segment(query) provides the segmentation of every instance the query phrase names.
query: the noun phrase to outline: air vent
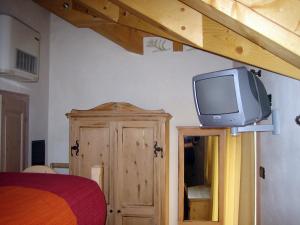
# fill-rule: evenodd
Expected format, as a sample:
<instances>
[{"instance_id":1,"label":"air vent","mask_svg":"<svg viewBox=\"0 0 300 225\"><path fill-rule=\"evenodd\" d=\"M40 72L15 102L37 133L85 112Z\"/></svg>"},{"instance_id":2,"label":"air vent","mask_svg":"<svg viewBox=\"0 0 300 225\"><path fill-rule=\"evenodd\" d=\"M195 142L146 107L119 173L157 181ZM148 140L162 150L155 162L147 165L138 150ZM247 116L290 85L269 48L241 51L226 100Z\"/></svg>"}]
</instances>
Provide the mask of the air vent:
<instances>
[{"instance_id":1,"label":"air vent","mask_svg":"<svg viewBox=\"0 0 300 225\"><path fill-rule=\"evenodd\" d=\"M0 14L0 78L5 78L15 80L21 82L38 82L39 78L40 50L40 34L29 26L15 18L7 15Z\"/></svg>"},{"instance_id":2,"label":"air vent","mask_svg":"<svg viewBox=\"0 0 300 225\"><path fill-rule=\"evenodd\" d=\"M38 65L37 64L38 62L37 57L31 55L25 52L18 49L17 48L16 61L16 68L23 71L33 74L37 74L37 69Z\"/></svg>"}]
</instances>

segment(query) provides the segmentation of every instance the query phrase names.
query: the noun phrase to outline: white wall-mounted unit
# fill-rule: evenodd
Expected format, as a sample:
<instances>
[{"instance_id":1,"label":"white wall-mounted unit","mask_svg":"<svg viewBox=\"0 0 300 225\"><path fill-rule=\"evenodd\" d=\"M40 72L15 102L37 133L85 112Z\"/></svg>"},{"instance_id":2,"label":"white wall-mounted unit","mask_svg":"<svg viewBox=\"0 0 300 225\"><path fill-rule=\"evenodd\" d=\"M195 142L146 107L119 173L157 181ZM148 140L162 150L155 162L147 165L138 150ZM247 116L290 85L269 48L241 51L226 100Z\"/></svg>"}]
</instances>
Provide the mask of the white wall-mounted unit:
<instances>
[{"instance_id":1,"label":"white wall-mounted unit","mask_svg":"<svg viewBox=\"0 0 300 225\"><path fill-rule=\"evenodd\" d=\"M40 34L27 25L21 22L15 18L7 15L0 14L0 77L3 77L20 81L27 82L37 82L39 74L39 65L40 43Z\"/></svg>"}]
</instances>

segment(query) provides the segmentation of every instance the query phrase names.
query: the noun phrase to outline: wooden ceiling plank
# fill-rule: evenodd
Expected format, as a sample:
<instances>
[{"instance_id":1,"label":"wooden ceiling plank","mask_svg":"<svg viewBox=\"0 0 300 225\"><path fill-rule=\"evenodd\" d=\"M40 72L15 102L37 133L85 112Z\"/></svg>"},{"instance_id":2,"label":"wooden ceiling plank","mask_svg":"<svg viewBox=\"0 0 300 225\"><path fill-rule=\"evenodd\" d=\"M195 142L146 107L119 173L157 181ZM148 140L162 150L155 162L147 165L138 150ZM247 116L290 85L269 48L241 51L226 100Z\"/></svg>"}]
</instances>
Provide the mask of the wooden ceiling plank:
<instances>
[{"instance_id":1,"label":"wooden ceiling plank","mask_svg":"<svg viewBox=\"0 0 300 225\"><path fill-rule=\"evenodd\" d=\"M275 1L271 0L265 1L267 0L239 0L240 3L244 5L253 10L259 14L262 15L272 21L285 28L291 32L295 33L300 36L300 0L277 0Z\"/></svg>"},{"instance_id":2,"label":"wooden ceiling plank","mask_svg":"<svg viewBox=\"0 0 300 225\"><path fill-rule=\"evenodd\" d=\"M241 62L261 68L270 71L277 73L296 79L300 80L300 69L282 59L242 36L226 27L207 17L203 15L203 50L216 54Z\"/></svg>"},{"instance_id":3,"label":"wooden ceiling plank","mask_svg":"<svg viewBox=\"0 0 300 225\"><path fill-rule=\"evenodd\" d=\"M278 23L277 19L269 19L269 17L275 16L277 11L281 10L281 4L273 3L278 1L273 1L255 0L257 1L244 0L240 1L236 0L180 0L191 7L235 31L245 37L261 46L271 52L288 62L300 68L300 38L296 31L291 31L291 27L287 27L292 23L294 24L292 29L297 30L299 25L299 6L298 6L297 11L298 13L289 14L287 11L288 17L281 16L280 19L287 18L286 21ZM263 10L258 10L257 7L258 3L265 6L265 8L271 8L268 10L268 16L263 15ZM285 1L285 4L289 4L289 7L284 7L290 9L300 4L299 1L296 5L292 5L292 1ZM270 13L274 11L274 15ZM254 2L256 5L253 6Z\"/></svg>"},{"instance_id":4,"label":"wooden ceiling plank","mask_svg":"<svg viewBox=\"0 0 300 225\"><path fill-rule=\"evenodd\" d=\"M111 1L138 17L148 22L162 30L167 31L171 35L176 37L184 42L201 48L203 46L202 29L202 16L195 10L176 0L134 0L111 0Z\"/></svg>"},{"instance_id":5,"label":"wooden ceiling plank","mask_svg":"<svg viewBox=\"0 0 300 225\"><path fill-rule=\"evenodd\" d=\"M105 0L72 0L75 2L84 6L98 15L112 21L117 22L119 18L119 7L109 1Z\"/></svg>"}]
</instances>

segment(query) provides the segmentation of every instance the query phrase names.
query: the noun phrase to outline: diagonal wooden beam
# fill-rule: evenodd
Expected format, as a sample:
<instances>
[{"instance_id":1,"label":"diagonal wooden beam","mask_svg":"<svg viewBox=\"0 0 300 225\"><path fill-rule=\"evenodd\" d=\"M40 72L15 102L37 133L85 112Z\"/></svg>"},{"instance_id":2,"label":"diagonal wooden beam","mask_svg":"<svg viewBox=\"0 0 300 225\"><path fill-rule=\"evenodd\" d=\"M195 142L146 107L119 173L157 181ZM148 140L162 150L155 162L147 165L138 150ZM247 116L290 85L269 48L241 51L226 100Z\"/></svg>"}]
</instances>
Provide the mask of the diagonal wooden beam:
<instances>
[{"instance_id":1,"label":"diagonal wooden beam","mask_svg":"<svg viewBox=\"0 0 300 225\"><path fill-rule=\"evenodd\" d=\"M215 20L261 46L276 55L299 68L300 68L300 38L299 34L300 26L300 1L296 0L283 1L247 0L180 0L201 13Z\"/></svg>"},{"instance_id":2,"label":"diagonal wooden beam","mask_svg":"<svg viewBox=\"0 0 300 225\"><path fill-rule=\"evenodd\" d=\"M202 31L202 16L195 10L188 7L184 4L176 0L150 0L152 1L144 0L111 0L111 1L138 17L146 21L151 23L161 29L168 32L171 35L179 39L188 44L196 46L200 48L203 46Z\"/></svg>"},{"instance_id":3,"label":"diagonal wooden beam","mask_svg":"<svg viewBox=\"0 0 300 225\"><path fill-rule=\"evenodd\" d=\"M173 41L173 51L183 51L182 43L179 43L184 41L173 36L167 32L153 25L121 8L113 3L106 0L73 0L79 5L87 12L91 12L95 15L109 19L114 21L119 24L127 26L150 34L168 39Z\"/></svg>"},{"instance_id":4,"label":"diagonal wooden beam","mask_svg":"<svg viewBox=\"0 0 300 225\"><path fill-rule=\"evenodd\" d=\"M143 54L143 40L144 36L150 36L149 34L117 24L110 20L109 22L107 19L100 17L92 12L87 11L79 5L77 3L70 0L33 0L43 7L47 9L58 16L66 20L75 26L80 27L88 27L92 29L98 33L111 40L125 49L132 52L139 54Z\"/></svg>"},{"instance_id":5,"label":"diagonal wooden beam","mask_svg":"<svg viewBox=\"0 0 300 225\"><path fill-rule=\"evenodd\" d=\"M116 43L125 49L131 52L139 54L143 54L143 39L145 36L149 36L149 34L144 33L138 30L117 24L103 24L101 25L92 27L91 29L97 32L107 38Z\"/></svg>"},{"instance_id":6,"label":"diagonal wooden beam","mask_svg":"<svg viewBox=\"0 0 300 225\"><path fill-rule=\"evenodd\" d=\"M120 9L120 14L118 22L119 24L133 28L153 35L156 36L162 37L170 40L173 41L173 51L183 51L182 45L186 42L182 39L180 39L171 34L166 31L163 30L156 26L155 26L148 22L136 16L121 8Z\"/></svg>"},{"instance_id":7,"label":"diagonal wooden beam","mask_svg":"<svg viewBox=\"0 0 300 225\"><path fill-rule=\"evenodd\" d=\"M262 15L268 19L294 33L300 35L300 0L280 0L275 1L257 0L256 1L250 0L239 0L240 3L251 9L257 13L257 14Z\"/></svg>"},{"instance_id":8,"label":"diagonal wooden beam","mask_svg":"<svg viewBox=\"0 0 300 225\"><path fill-rule=\"evenodd\" d=\"M80 4L86 8L86 10L88 10L99 16L104 17L108 17L108 19L112 20L122 25L128 26L138 30L152 34L161 37L178 42L185 42L181 39L178 39L178 38L165 31L138 17L121 8L117 5L113 3L106 0L74 0L79 4ZM112 13L108 14L107 9L108 11L109 7L111 7L110 12L113 8L114 9L114 13Z\"/></svg>"},{"instance_id":9,"label":"diagonal wooden beam","mask_svg":"<svg viewBox=\"0 0 300 225\"><path fill-rule=\"evenodd\" d=\"M135 32L129 32L130 34L134 33L137 35L144 37L145 35L149 36L151 34L169 39L176 42L176 46L181 44L178 43L183 41L180 40L151 24L131 14L125 10L110 2L106 0L73 0L77 5L76 9L81 11L85 13L90 13L98 16L107 18L107 19L118 23L111 27L115 34L120 33L120 29L124 30L121 26L117 26L117 24L127 26L133 28ZM107 38L108 26L102 25L97 27L96 31L100 34L99 29L100 27L105 28L105 33L101 33ZM128 43L123 39L123 47L125 42L129 47L132 43ZM179 47L176 51L183 51ZM129 35L130 40L132 40L133 36ZM119 29L113 29L113 27L119 27ZM109 32L111 38L112 32ZM133 51L130 46L130 51ZM137 53L141 54L140 50ZM141 31L143 32L138 32L137 30ZM124 39L124 34L122 38Z\"/></svg>"},{"instance_id":10,"label":"diagonal wooden beam","mask_svg":"<svg viewBox=\"0 0 300 225\"><path fill-rule=\"evenodd\" d=\"M34 0L39 4L60 17L61 17L77 27L83 27L90 28L100 34L116 43L129 51L139 54L143 54L143 37L147 36L151 36L147 31L153 34L171 39L168 34L143 21L140 21L132 15L130 15L123 10L119 12L119 7L108 1L102 0L86 0L82 1L76 0ZM129 26L127 28L114 22L117 20L121 20L123 25ZM131 30L129 27L135 28ZM121 15L119 19L119 14Z\"/></svg>"},{"instance_id":11,"label":"diagonal wooden beam","mask_svg":"<svg viewBox=\"0 0 300 225\"><path fill-rule=\"evenodd\" d=\"M178 31L177 35L182 39L184 39L183 43L210 52L238 61L288 76L293 78L300 79L300 69L261 47L257 44L251 41L235 32L199 13L194 19L198 18L201 22L202 36L202 45L200 46L195 43L185 41L190 36L186 36L187 33ZM191 12L189 7L176 0L153 0L149 1L145 0L111 0L114 2L136 16L141 18L158 27L162 27L168 31L173 29L181 25L193 30L195 24L190 21L195 12L190 15L189 19L181 20L183 16L182 12ZM198 29L200 25L196 25Z\"/></svg>"},{"instance_id":12,"label":"diagonal wooden beam","mask_svg":"<svg viewBox=\"0 0 300 225\"><path fill-rule=\"evenodd\" d=\"M300 80L300 69L282 59L268 51L262 48L258 45L245 38L233 31L227 28L207 17L203 15L203 50L210 52L241 62L258 67L296 79Z\"/></svg>"},{"instance_id":13,"label":"diagonal wooden beam","mask_svg":"<svg viewBox=\"0 0 300 225\"><path fill-rule=\"evenodd\" d=\"M72 0L75 2L80 5L82 5L95 14L105 18L112 21L117 22L119 18L119 7L111 2L106 0Z\"/></svg>"},{"instance_id":14,"label":"diagonal wooden beam","mask_svg":"<svg viewBox=\"0 0 300 225\"><path fill-rule=\"evenodd\" d=\"M82 27L93 26L98 25L103 23L107 23L107 20L103 19L104 18L94 16L87 14L74 10L73 9L74 5L72 1L73 0L33 0L37 3L51 12L64 19L72 24L77 27Z\"/></svg>"},{"instance_id":15,"label":"diagonal wooden beam","mask_svg":"<svg viewBox=\"0 0 300 225\"><path fill-rule=\"evenodd\" d=\"M65 19L76 26L97 27L95 31L110 39L124 48L137 53L142 53L142 37L148 34L137 30L144 30L149 31L151 27L155 27L161 30L161 27L158 21L162 20L169 20L163 24L171 23L172 21L166 12L160 19L161 20L151 19L144 21L145 16L139 17L143 10L137 13L133 10L129 13L121 9L118 21L122 20L122 24L127 24L127 28L119 24L114 23L111 18L109 22L94 11L77 3L77 0L69 10L62 8L62 4L66 2L72 4L72 1L62 0L35 0L50 11ZM220 24L199 13L202 22L203 32L203 45L200 49L238 61L278 73L283 74L296 79L300 79L300 69L290 64L254 43L245 38ZM191 44L179 38L179 42L199 48L196 44ZM152 5L155 1L160 7L158 0L152 0ZM147 9L148 0L143 3ZM169 4L176 4L176 0ZM171 37L175 37L171 34L166 32ZM126 15L121 15L123 11ZM137 35L136 39L133 35ZM128 28L133 27L137 29Z\"/></svg>"},{"instance_id":16,"label":"diagonal wooden beam","mask_svg":"<svg viewBox=\"0 0 300 225\"><path fill-rule=\"evenodd\" d=\"M106 23L98 24L97 25L91 24L91 26L86 26L88 27L127 50L139 54L143 54L143 38L150 35L136 29L132 29L128 27L123 26L115 22L119 19L119 7L105 0L86 0L82 1L77 0L73 0L73 8L75 11L79 11L84 14L88 14L94 17L98 17L105 18ZM94 8L89 7L89 5L95 3Z\"/></svg>"},{"instance_id":17,"label":"diagonal wooden beam","mask_svg":"<svg viewBox=\"0 0 300 225\"><path fill-rule=\"evenodd\" d=\"M134 28L148 33L152 34L156 36L163 37L170 40L178 42L184 42L184 40L179 38L160 28L134 15L123 9L120 9L120 14L118 22L120 24Z\"/></svg>"}]
</instances>

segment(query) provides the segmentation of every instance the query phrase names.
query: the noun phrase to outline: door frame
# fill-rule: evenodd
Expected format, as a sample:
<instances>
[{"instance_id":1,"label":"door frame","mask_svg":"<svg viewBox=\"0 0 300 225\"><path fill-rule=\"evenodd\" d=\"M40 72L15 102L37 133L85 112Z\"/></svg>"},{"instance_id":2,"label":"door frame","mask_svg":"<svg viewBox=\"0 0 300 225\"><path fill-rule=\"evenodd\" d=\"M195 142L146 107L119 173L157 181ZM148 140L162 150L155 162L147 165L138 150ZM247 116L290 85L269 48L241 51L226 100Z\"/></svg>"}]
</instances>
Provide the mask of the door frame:
<instances>
[{"instance_id":1,"label":"door frame","mask_svg":"<svg viewBox=\"0 0 300 225\"><path fill-rule=\"evenodd\" d=\"M0 97L1 95L0 102L0 171L4 171L3 159L4 149L3 151L4 145L3 141L4 139L4 116L3 118L5 107L5 98L9 96L10 97L14 97L24 102L25 103L24 124L23 148L22 157L21 169L27 168L28 164L28 153L29 145L28 147L29 142L28 137L29 139L28 133L29 135L29 95L21 93L13 92L5 90L0 90Z\"/></svg>"}]
</instances>

